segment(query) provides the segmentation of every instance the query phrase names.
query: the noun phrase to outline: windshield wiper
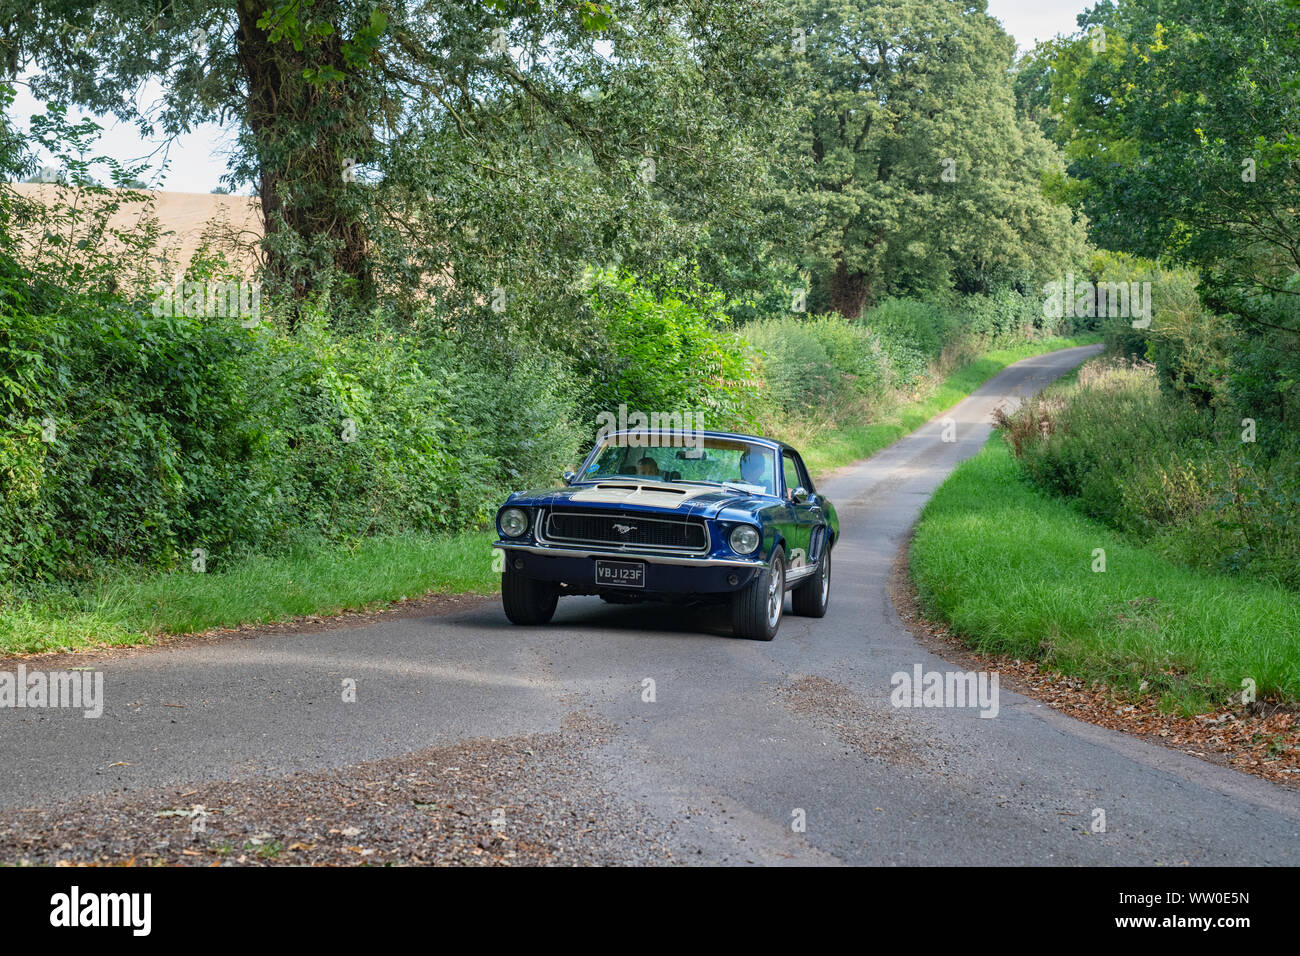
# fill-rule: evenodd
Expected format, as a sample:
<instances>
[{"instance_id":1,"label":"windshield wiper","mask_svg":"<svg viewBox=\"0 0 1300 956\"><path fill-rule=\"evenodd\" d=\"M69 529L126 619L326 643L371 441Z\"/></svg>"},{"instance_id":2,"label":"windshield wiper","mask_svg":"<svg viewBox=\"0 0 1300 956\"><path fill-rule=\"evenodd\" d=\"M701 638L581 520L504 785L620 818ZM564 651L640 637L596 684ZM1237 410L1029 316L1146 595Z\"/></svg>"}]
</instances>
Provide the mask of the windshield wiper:
<instances>
[{"instance_id":1,"label":"windshield wiper","mask_svg":"<svg viewBox=\"0 0 1300 956\"><path fill-rule=\"evenodd\" d=\"M771 493L763 486L741 482L725 481L721 483L723 487L728 489L752 493L756 490L760 494L770 495Z\"/></svg>"},{"instance_id":2,"label":"windshield wiper","mask_svg":"<svg viewBox=\"0 0 1300 956\"><path fill-rule=\"evenodd\" d=\"M732 490L742 491L748 493L753 492L756 488L760 493L769 494L763 486L727 480L720 481L708 480L677 479L674 483L699 484L706 484Z\"/></svg>"}]
</instances>

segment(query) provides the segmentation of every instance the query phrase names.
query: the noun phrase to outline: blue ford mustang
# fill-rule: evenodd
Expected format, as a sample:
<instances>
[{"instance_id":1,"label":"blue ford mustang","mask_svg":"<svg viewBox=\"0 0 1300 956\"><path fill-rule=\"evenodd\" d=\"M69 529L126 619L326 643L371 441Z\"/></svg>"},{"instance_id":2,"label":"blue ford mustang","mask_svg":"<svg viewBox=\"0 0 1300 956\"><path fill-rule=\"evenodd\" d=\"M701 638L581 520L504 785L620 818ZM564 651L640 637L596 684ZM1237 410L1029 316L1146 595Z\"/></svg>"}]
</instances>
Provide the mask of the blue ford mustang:
<instances>
[{"instance_id":1,"label":"blue ford mustang","mask_svg":"<svg viewBox=\"0 0 1300 956\"><path fill-rule=\"evenodd\" d=\"M515 624L544 624L552 618L560 595L596 595L615 603L658 600L729 602L736 636L772 641L779 627L787 590L795 614L822 618L829 599L832 551L840 530L832 502L818 495L797 451L783 443L752 436L715 432L677 432L644 430L610 432L599 439L577 474L566 472L564 488L513 493L497 513L498 547L505 552L501 594L506 615Z\"/></svg>"}]
</instances>

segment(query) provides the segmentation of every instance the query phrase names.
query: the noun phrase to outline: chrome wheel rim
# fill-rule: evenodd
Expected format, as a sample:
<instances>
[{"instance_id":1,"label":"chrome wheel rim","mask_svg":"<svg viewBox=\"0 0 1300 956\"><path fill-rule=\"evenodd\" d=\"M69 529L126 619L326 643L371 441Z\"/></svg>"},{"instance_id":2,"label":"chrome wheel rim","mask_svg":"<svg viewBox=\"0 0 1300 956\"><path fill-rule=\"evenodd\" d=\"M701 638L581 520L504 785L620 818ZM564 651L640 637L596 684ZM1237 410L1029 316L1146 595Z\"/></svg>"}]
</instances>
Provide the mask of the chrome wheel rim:
<instances>
[{"instance_id":1,"label":"chrome wheel rim","mask_svg":"<svg viewBox=\"0 0 1300 956\"><path fill-rule=\"evenodd\" d=\"M830 552L828 550L823 557L824 566L822 576L822 605L824 606L828 603L831 566Z\"/></svg>"},{"instance_id":2,"label":"chrome wheel rim","mask_svg":"<svg viewBox=\"0 0 1300 956\"><path fill-rule=\"evenodd\" d=\"M768 600L768 628L775 628L779 622L784 604L784 573L783 564L779 559L773 563L770 574Z\"/></svg>"}]
</instances>

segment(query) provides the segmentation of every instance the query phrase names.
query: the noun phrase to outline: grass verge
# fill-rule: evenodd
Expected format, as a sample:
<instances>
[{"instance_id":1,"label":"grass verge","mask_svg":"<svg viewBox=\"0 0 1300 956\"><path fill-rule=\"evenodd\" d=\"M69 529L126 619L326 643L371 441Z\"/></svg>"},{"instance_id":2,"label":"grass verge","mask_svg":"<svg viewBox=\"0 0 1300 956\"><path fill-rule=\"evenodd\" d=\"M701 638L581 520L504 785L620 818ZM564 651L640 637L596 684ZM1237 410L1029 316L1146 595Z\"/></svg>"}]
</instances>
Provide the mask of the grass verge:
<instances>
[{"instance_id":1,"label":"grass verge","mask_svg":"<svg viewBox=\"0 0 1300 956\"><path fill-rule=\"evenodd\" d=\"M24 601L0 607L0 656L148 643L155 637L373 608L433 591L448 593L494 593L500 577L492 572L491 532L471 532L458 535L406 535L365 539L352 548L336 545L303 546L283 556L245 558L224 571L147 574L137 570L114 570L99 580L72 588L51 588ZM816 448L802 449L814 475L868 457L962 399L1010 364L1034 355L1101 340L1094 338L1048 339L986 354L951 374L928 397L893 409L883 421L834 433Z\"/></svg>"},{"instance_id":2,"label":"grass verge","mask_svg":"<svg viewBox=\"0 0 1300 956\"><path fill-rule=\"evenodd\" d=\"M370 608L433 591L452 593L490 593L498 587L498 575L492 572L492 533L475 532L456 535L408 535L363 539L353 548L340 545L302 546L282 556L246 558L224 572L196 573L185 571L149 575L128 571L112 572L100 580L71 589L54 589L0 610L0 656L61 650L146 643L156 635L192 633L214 628L271 622L306 615L325 615Z\"/></svg>"},{"instance_id":3,"label":"grass verge","mask_svg":"<svg viewBox=\"0 0 1300 956\"><path fill-rule=\"evenodd\" d=\"M910 567L923 607L950 623L975 650L1039 660L1068 675L1107 682L1126 693L1159 693L1161 710L1192 715L1242 692L1244 680L1253 681L1259 698L1271 697L1293 706L1300 698L1300 596L1275 586L1177 567L1030 486L998 433L981 452L961 465L931 499L922 513L911 548ZM1105 572L1092 570L1103 550Z\"/></svg>"}]
</instances>

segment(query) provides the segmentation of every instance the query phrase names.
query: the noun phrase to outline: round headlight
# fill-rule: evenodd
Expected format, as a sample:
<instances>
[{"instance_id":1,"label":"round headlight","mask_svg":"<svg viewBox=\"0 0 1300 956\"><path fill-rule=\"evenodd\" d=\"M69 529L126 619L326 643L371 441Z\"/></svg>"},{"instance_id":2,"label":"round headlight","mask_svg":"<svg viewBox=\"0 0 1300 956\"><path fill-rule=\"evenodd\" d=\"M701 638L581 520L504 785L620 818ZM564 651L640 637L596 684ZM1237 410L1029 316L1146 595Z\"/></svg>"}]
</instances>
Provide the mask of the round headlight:
<instances>
[{"instance_id":1,"label":"round headlight","mask_svg":"<svg viewBox=\"0 0 1300 956\"><path fill-rule=\"evenodd\" d=\"M509 537L519 537L527 530L529 523L528 516L523 510L516 508L507 508L500 514L499 521L502 532Z\"/></svg>"},{"instance_id":2,"label":"round headlight","mask_svg":"<svg viewBox=\"0 0 1300 956\"><path fill-rule=\"evenodd\" d=\"M761 537L757 529L749 525L739 525L731 531L729 538L731 549L740 554L747 554L752 552L760 545Z\"/></svg>"}]
</instances>

